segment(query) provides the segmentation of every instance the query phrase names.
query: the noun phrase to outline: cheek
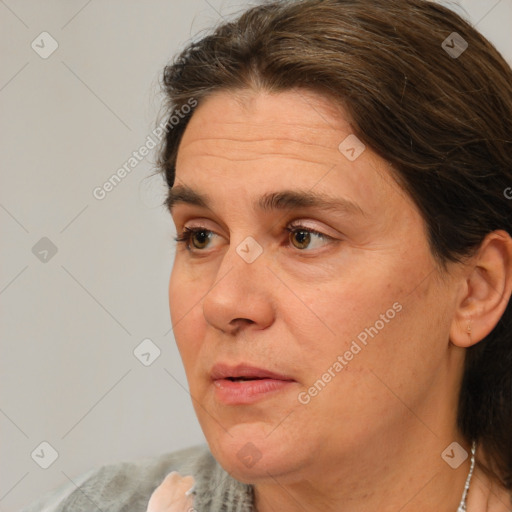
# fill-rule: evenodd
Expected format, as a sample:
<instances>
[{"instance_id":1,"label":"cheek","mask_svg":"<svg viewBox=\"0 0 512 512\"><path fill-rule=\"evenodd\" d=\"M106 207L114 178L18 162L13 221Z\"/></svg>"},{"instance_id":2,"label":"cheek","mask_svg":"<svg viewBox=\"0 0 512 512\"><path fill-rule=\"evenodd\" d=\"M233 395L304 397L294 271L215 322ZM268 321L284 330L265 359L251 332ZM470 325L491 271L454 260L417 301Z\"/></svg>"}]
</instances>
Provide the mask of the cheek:
<instances>
[{"instance_id":1,"label":"cheek","mask_svg":"<svg viewBox=\"0 0 512 512\"><path fill-rule=\"evenodd\" d=\"M438 348L442 343L443 333L446 328L444 305L438 300L439 287L425 283L411 293L413 287L400 285L403 280L379 281L368 281L360 279L358 284L338 281L335 286L329 287L316 296L311 292L305 301L321 317L322 322L313 315L290 311L290 320L295 317L294 332L300 346L296 352L304 366L309 369L302 382L309 404L298 410L304 413L303 420L314 429L326 429L322 417L334 418L333 425L343 424L345 434L364 437L361 425L374 425L377 417L393 421L406 411L403 403L414 404L435 373L443 354ZM424 315L425 308L430 308L430 315ZM433 317L438 317L438 325L433 322ZM338 427L333 427L338 436Z\"/></svg>"},{"instance_id":2,"label":"cheek","mask_svg":"<svg viewBox=\"0 0 512 512\"><path fill-rule=\"evenodd\" d=\"M175 325L184 312L183 307L183 303L178 299L186 294L185 284L176 262L175 262L170 276L168 293L169 291L169 305L172 323Z\"/></svg>"},{"instance_id":3,"label":"cheek","mask_svg":"<svg viewBox=\"0 0 512 512\"><path fill-rule=\"evenodd\" d=\"M396 278L381 282L373 281L373 286L366 290L356 289L350 294L342 294L346 301L350 295L354 298L350 307L340 313L335 327L340 334L337 351L347 362L347 382L355 386L361 378L367 383L367 398L359 390L354 393L361 402L367 399L375 402L395 404L394 392L407 403L414 403L423 389L427 389L432 378L438 371L448 347L448 335L450 320L450 309L444 288L437 283L433 275L425 279L429 269L421 266L422 271L415 271L410 263ZM402 279L406 274L409 279Z\"/></svg>"},{"instance_id":4,"label":"cheek","mask_svg":"<svg viewBox=\"0 0 512 512\"><path fill-rule=\"evenodd\" d=\"M404 358L417 361L421 360L419 354L428 355L429 348L425 342L434 331L433 320L444 307L434 289L430 289L428 280L422 282L431 267L417 255L413 262L409 257L406 262L388 261L387 265L368 261L362 266L354 265L353 270L349 275L340 268L337 279L323 282L320 286L299 288L297 292L303 303L285 301L286 321L299 345L301 361L309 363L311 370L310 378L318 378L325 372L342 356L344 366L365 371L373 368L385 371L392 367L402 367ZM445 328L436 325L436 330Z\"/></svg>"},{"instance_id":5,"label":"cheek","mask_svg":"<svg viewBox=\"0 0 512 512\"><path fill-rule=\"evenodd\" d=\"M287 322L296 333L303 333L303 339L309 339L310 348L318 354L325 354L331 357L348 350L352 340L359 338L364 341L364 330L376 324L381 332L399 315L397 310L402 308L397 303L404 294L403 289L395 284L388 271L386 280L380 275L378 280L372 276L357 274L352 277L347 276L326 282L314 289L296 291L303 301L282 301L290 303L287 307Z\"/></svg>"},{"instance_id":6,"label":"cheek","mask_svg":"<svg viewBox=\"0 0 512 512\"><path fill-rule=\"evenodd\" d=\"M203 317L202 310L202 298L206 292L198 288L198 284L188 278L187 274L180 267L179 263L175 263L170 277L169 286L169 304L171 320L173 328L173 334L185 366L197 351L200 341L203 337L200 332Z\"/></svg>"}]
</instances>

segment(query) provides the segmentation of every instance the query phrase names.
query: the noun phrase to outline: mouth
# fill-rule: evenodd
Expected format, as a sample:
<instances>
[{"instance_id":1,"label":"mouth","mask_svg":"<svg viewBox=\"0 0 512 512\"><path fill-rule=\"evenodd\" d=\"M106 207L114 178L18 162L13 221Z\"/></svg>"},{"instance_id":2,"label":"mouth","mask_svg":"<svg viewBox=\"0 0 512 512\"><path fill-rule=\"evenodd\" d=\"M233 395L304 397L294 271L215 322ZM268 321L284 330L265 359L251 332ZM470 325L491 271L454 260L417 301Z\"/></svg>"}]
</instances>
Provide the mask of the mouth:
<instances>
[{"instance_id":1,"label":"mouth","mask_svg":"<svg viewBox=\"0 0 512 512\"><path fill-rule=\"evenodd\" d=\"M290 376L271 371L264 368L257 367L249 364L243 363L236 365L230 365L223 363L216 363L211 370L211 377L214 381L223 379L233 381L261 380L265 379L269 379L287 381L295 380Z\"/></svg>"},{"instance_id":2,"label":"mouth","mask_svg":"<svg viewBox=\"0 0 512 512\"><path fill-rule=\"evenodd\" d=\"M227 377L227 380L234 382L246 381L255 380L263 380L263 378L255 377Z\"/></svg>"},{"instance_id":3,"label":"mouth","mask_svg":"<svg viewBox=\"0 0 512 512\"><path fill-rule=\"evenodd\" d=\"M216 398L221 402L228 405L237 405L250 404L268 397L286 389L296 382L291 376L281 374L265 369L246 364L240 364L235 366L219 363L212 368L211 375L213 385L214 385Z\"/></svg>"}]
</instances>

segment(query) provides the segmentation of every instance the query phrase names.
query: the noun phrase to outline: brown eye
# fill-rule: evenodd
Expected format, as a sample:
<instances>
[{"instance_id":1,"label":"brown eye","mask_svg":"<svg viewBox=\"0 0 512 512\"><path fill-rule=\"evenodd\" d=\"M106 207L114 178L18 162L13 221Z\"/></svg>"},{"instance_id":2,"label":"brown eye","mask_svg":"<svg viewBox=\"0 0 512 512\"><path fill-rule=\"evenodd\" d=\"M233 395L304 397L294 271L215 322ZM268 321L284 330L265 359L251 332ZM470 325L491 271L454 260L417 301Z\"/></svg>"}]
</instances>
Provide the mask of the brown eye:
<instances>
[{"instance_id":1,"label":"brown eye","mask_svg":"<svg viewBox=\"0 0 512 512\"><path fill-rule=\"evenodd\" d=\"M311 233L306 230L301 229L299 230L295 230L290 233L290 240L295 247L299 249L304 249L308 247L311 242Z\"/></svg>"},{"instance_id":2,"label":"brown eye","mask_svg":"<svg viewBox=\"0 0 512 512\"><path fill-rule=\"evenodd\" d=\"M316 230L303 225L292 225L285 228L289 233L289 241L293 246L295 248L305 252L311 252L312 249L318 249L330 243L334 243L336 241L332 237Z\"/></svg>"},{"instance_id":3,"label":"brown eye","mask_svg":"<svg viewBox=\"0 0 512 512\"><path fill-rule=\"evenodd\" d=\"M197 230L192 234L191 238L194 248L199 249L204 249L207 245L209 241L210 237L210 232L207 230Z\"/></svg>"},{"instance_id":4,"label":"brown eye","mask_svg":"<svg viewBox=\"0 0 512 512\"><path fill-rule=\"evenodd\" d=\"M175 237L175 241L180 244L184 244L187 250L192 251L196 250L200 251L206 248L211 239L215 234L215 233L205 228L199 228L201 227L193 228L185 227L183 231L180 236Z\"/></svg>"}]
</instances>

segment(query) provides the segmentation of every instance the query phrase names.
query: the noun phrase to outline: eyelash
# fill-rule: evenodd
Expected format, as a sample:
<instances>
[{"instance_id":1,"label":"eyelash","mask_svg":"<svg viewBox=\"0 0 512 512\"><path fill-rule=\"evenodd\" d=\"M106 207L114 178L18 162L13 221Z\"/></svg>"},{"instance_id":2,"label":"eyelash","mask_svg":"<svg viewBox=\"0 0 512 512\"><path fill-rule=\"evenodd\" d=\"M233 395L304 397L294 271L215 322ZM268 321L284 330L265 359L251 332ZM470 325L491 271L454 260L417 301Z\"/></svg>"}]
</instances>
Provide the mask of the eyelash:
<instances>
[{"instance_id":1,"label":"eyelash","mask_svg":"<svg viewBox=\"0 0 512 512\"><path fill-rule=\"evenodd\" d=\"M196 250L200 252L204 250L195 248L194 250L191 249L189 244L193 235L198 232L215 233L204 227L198 226L193 228L185 227L180 235L175 237L174 240L179 244L184 243L187 250L192 252ZM303 231L319 236L321 239L333 241L333 238L326 234L308 227L298 224L293 224L285 227L285 231L291 234L292 233Z\"/></svg>"}]
</instances>

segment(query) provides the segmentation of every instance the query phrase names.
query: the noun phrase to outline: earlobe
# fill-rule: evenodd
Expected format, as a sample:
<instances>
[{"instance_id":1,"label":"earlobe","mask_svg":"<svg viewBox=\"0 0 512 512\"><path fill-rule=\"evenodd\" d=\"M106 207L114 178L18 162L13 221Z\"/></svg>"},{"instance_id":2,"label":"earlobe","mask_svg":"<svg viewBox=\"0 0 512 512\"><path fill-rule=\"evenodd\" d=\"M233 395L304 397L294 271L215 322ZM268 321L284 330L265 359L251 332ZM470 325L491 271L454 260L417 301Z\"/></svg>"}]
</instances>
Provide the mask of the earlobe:
<instances>
[{"instance_id":1,"label":"earlobe","mask_svg":"<svg viewBox=\"0 0 512 512\"><path fill-rule=\"evenodd\" d=\"M450 340L454 345L465 348L474 345L486 337L495 327L504 313L512 293L512 239L506 231L498 230L487 235L483 241L478 251L467 266L467 270L464 274L460 294L457 300L456 309L450 331Z\"/></svg>"}]
</instances>

